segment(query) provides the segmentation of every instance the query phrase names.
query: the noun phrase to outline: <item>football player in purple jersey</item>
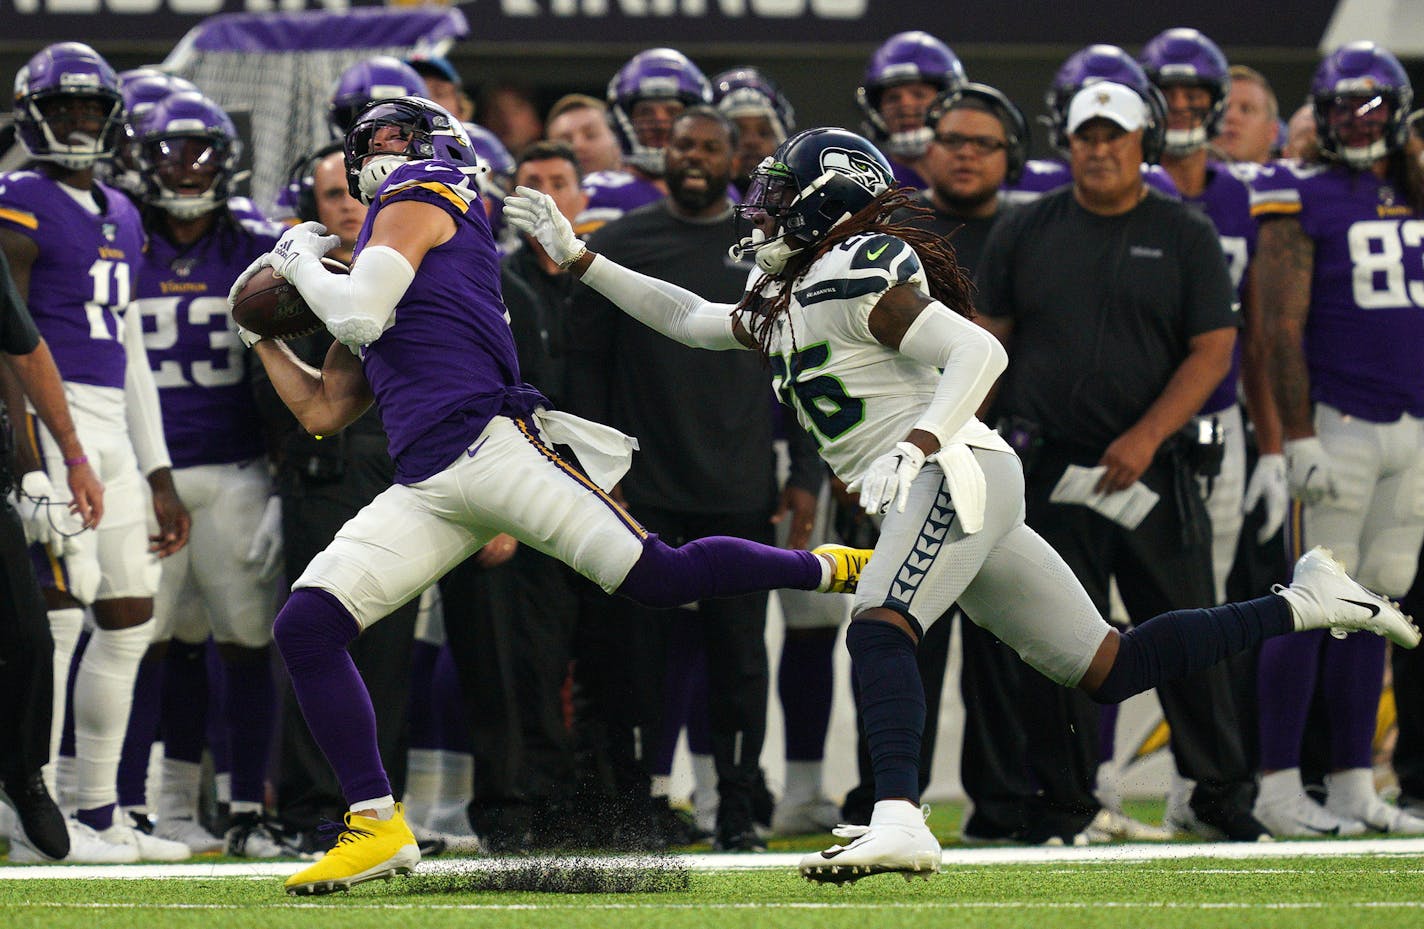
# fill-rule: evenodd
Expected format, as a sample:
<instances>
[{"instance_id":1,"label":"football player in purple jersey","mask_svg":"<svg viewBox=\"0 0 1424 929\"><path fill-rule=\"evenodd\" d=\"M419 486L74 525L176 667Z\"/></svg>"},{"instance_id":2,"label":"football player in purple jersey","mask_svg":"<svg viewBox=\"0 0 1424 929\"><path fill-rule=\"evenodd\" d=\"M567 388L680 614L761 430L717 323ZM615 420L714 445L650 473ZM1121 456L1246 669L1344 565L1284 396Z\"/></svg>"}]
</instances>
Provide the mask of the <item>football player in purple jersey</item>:
<instances>
[{"instance_id":1,"label":"football player in purple jersey","mask_svg":"<svg viewBox=\"0 0 1424 929\"><path fill-rule=\"evenodd\" d=\"M1252 182L1251 209L1260 222L1255 281L1271 350L1271 377L1283 427L1287 476L1294 503L1288 522L1288 545L1328 545L1353 577L1391 597L1403 596L1414 580L1424 529L1424 275L1424 195L1419 163L1404 153L1405 123L1413 98L1409 77L1392 54L1370 41L1345 44L1321 61L1310 87L1321 155L1311 162L1282 161L1262 170ZM1262 780L1257 814L1276 834L1424 833L1424 821L1382 801L1374 788L1371 749L1383 673L1384 649L1368 637L1333 638L1312 633L1278 639L1263 646L1259 678ZM1299 764L1301 739L1316 682L1323 690L1330 721L1330 764L1324 808L1303 794Z\"/></svg>"},{"instance_id":2,"label":"football player in purple jersey","mask_svg":"<svg viewBox=\"0 0 1424 929\"><path fill-rule=\"evenodd\" d=\"M733 164L733 180L739 191L745 193L755 168L795 131L795 113L791 104L774 81L754 67L738 67L718 74L712 80L714 105L737 126L738 141Z\"/></svg>"},{"instance_id":3,"label":"football player in purple jersey","mask_svg":"<svg viewBox=\"0 0 1424 929\"><path fill-rule=\"evenodd\" d=\"M574 226L584 236L623 214L667 195L667 186L663 180L664 150L671 132L672 120L690 105L711 103L712 89L703 72L682 53L670 48L654 48L638 53L615 74L607 87L608 120L623 152L623 170L601 171L586 175L583 182L590 201Z\"/></svg>"},{"instance_id":4,"label":"football player in purple jersey","mask_svg":"<svg viewBox=\"0 0 1424 929\"><path fill-rule=\"evenodd\" d=\"M927 185L915 165L924 155L933 135L926 123L926 116L937 95L955 88L967 80L962 63L952 50L940 40L927 32L917 30L899 33L889 38L873 53L856 94L856 102L864 117L863 132L889 156L897 184L921 190Z\"/></svg>"},{"instance_id":5,"label":"football player in purple jersey","mask_svg":"<svg viewBox=\"0 0 1424 929\"><path fill-rule=\"evenodd\" d=\"M67 538L60 560L42 547L31 549L46 598L55 643L56 719L63 719L64 682L87 604L92 606L96 627L80 664L74 690L77 761L76 817L71 827L71 860L118 861L186 859L187 846L154 838L115 820L116 772L139 662L151 640L160 558L176 553L187 541L189 518L175 489L154 386L142 343L140 319L130 306L145 240L137 212L126 196L94 179L94 164L112 155L124 132L123 102L114 70L87 45L60 42L39 52L17 73L15 98L17 132L32 160L24 169L0 176L0 244L61 373L85 454L107 487L107 516L98 531ZM54 500L62 500L66 457L42 427L17 449L24 471L45 469L55 484ZM155 515L159 532L150 538L146 522ZM11 855L26 858L23 843Z\"/></svg>"},{"instance_id":6,"label":"football player in purple jersey","mask_svg":"<svg viewBox=\"0 0 1424 929\"><path fill-rule=\"evenodd\" d=\"M140 122L139 159L145 184L143 217L149 240L135 297L144 321L144 341L161 402L163 426L174 463L174 482L193 515L189 546L164 562L155 608L155 651L164 652L170 639L194 648L213 636L225 670L218 728L231 753L231 824L224 841L207 833L196 821L203 738L203 696L173 686L162 693L163 788L156 833L202 852L221 850L239 857L273 857L282 851L262 821L265 775L275 717L275 693L269 660L276 576L281 564L280 503L272 488L245 353L227 313L226 292L244 267L275 244L278 229L236 218L227 205L241 146L233 123L219 106L197 92L181 92L166 97ZM142 704L149 713L146 743L132 725L125 755L136 762L120 768L120 801L125 807L144 800L143 784L154 725L159 716L158 683L146 694L141 677L135 700L135 719Z\"/></svg>"},{"instance_id":7,"label":"football player in purple jersey","mask_svg":"<svg viewBox=\"0 0 1424 929\"><path fill-rule=\"evenodd\" d=\"M545 398L523 382L499 282L499 263L488 221L468 180L480 165L462 125L443 109L421 98L405 97L365 109L346 137L349 190L370 204L350 275L330 274L318 259L338 243L318 223L295 226L233 284L230 300L257 270L269 266L296 286L336 340L319 370L299 364L284 345L247 333L279 394L309 433L334 434L378 401L396 468L395 483L345 525L331 545L309 563L275 622L274 634L310 730L335 769L352 812L333 851L285 883L291 893L325 893L412 869L421 857L379 759L371 699L346 649L360 632L415 596L502 531L567 563L603 587L649 605L667 606L777 587L841 591L855 584L865 553L840 547L820 553L788 551L726 537L703 539L674 550L636 523L607 493L627 468L635 441L608 427L545 409ZM571 446L587 472L557 456L555 443Z\"/></svg>"}]
</instances>

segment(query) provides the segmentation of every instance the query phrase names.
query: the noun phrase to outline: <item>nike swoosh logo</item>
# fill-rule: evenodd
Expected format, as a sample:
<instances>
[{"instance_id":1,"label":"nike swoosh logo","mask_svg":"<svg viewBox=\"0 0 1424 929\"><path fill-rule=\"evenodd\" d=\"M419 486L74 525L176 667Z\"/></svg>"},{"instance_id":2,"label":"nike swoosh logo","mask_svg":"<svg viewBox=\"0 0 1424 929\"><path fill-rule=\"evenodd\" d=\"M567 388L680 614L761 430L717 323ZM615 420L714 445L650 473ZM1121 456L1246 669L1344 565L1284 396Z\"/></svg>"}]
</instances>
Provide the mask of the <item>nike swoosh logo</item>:
<instances>
[{"instance_id":1,"label":"nike swoosh logo","mask_svg":"<svg viewBox=\"0 0 1424 929\"><path fill-rule=\"evenodd\" d=\"M879 248L871 250L867 250L866 255L868 260L873 261L877 260L880 256L888 247L888 243L884 243Z\"/></svg>"},{"instance_id":2,"label":"nike swoosh logo","mask_svg":"<svg viewBox=\"0 0 1424 929\"><path fill-rule=\"evenodd\" d=\"M845 846L836 846L829 850L825 850L820 853L823 858L828 860L836 857L860 844L866 837L862 836L857 838L849 844Z\"/></svg>"},{"instance_id":3,"label":"nike swoosh logo","mask_svg":"<svg viewBox=\"0 0 1424 929\"><path fill-rule=\"evenodd\" d=\"M467 457L473 458L484 444L488 441L488 436L466 451Z\"/></svg>"},{"instance_id":4,"label":"nike swoosh logo","mask_svg":"<svg viewBox=\"0 0 1424 929\"><path fill-rule=\"evenodd\" d=\"M1365 608L1369 610L1372 618L1378 615L1380 611L1379 606L1369 602L1354 600L1346 598L1339 598L1344 602L1356 605Z\"/></svg>"}]
</instances>

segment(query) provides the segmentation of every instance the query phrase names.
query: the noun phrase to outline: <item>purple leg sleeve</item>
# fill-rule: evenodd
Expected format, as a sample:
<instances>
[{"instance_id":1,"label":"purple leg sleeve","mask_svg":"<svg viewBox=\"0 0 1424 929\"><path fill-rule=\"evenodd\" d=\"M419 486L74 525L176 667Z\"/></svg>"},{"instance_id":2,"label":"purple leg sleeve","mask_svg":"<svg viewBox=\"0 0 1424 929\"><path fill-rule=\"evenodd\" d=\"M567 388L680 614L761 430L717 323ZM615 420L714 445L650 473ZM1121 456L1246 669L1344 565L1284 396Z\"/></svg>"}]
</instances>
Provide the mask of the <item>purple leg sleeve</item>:
<instances>
[{"instance_id":1,"label":"purple leg sleeve","mask_svg":"<svg viewBox=\"0 0 1424 929\"><path fill-rule=\"evenodd\" d=\"M654 776L665 776L671 773L678 738L684 726L688 727L691 740L690 715L693 711L694 692L696 680L700 675L705 690L706 674L706 654L703 646L701 622L695 613L679 612L676 619L669 624L665 672L664 701L661 732L657 749L650 765L649 773ZM705 721L705 699L703 709Z\"/></svg>"},{"instance_id":2,"label":"purple leg sleeve","mask_svg":"<svg viewBox=\"0 0 1424 929\"><path fill-rule=\"evenodd\" d=\"M77 674L84 653L92 634L85 630L79 636L70 664L66 686L65 715L58 754L71 758L75 756L75 737L74 694Z\"/></svg>"},{"instance_id":3,"label":"purple leg sleeve","mask_svg":"<svg viewBox=\"0 0 1424 929\"><path fill-rule=\"evenodd\" d=\"M174 639L169 645L165 663L160 731L164 744L165 757L192 763L200 763L203 750L208 701L208 678L206 662L206 644L191 645Z\"/></svg>"},{"instance_id":4,"label":"purple leg sleeve","mask_svg":"<svg viewBox=\"0 0 1424 929\"><path fill-rule=\"evenodd\" d=\"M448 644L440 648L434 664L431 696L434 704L433 722L435 733L435 747L449 751L469 754L473 752L472 737L472 727L468 720L462 687L451 648Z\"/></svg>"},{"instance_id":5,"label":"purple leg sleeve","mask_svg":"<svg viewBox=\"0 0 1424 929\"><path fill-rule=\"evenodd\" d=\"M837 629L804 631L788 630L781 653L778 672L778 690L785 720L785 756L788 761L819 761L823 759L833 697L833 655Z\"/></svg>"},{"instance_id":6,"label":"purple leg sleeve","mask_svg":"<svg viewBox=\"0 0 1424 929\"><path fill-rule=\"evenodd\" d=\"M225 661L226 679L224 698L225 710L224 719L230 749L231 795L233 802L263 802L265 798L265 784L267 765L276 717L276 701L270 652L267 648L243 650L242 659Z\"/></svg>"},{"instance_id":7,"label":"purple leg sleeve","mask_svg":"<svg viewBox=\"0 0 1424 929\"><path fill-rule=\"evenodd\" d=\"M1377 635L1353 634L1343 640L1325 639L1321 684L1327 697L1327 713L1330 725L1331 763L1336 770L1373 767L1372 746L1383 679L1386 640Z\"/></svg>"},{"instance_id":8,"label":"purple leg sleeve","mask_svg":"<svg viewBox=\"0 0 1424 929\"><path fill-rule=\"evenodd\" d=\"M215 773L230 773L232 767L231 750L223 711L227 672L219 654L217 643L209 639L206 646L205 659L208 681L206 716L206 739L213 758Z\"/></svg>"},{"instance_id":9,"label":"purple leg sleeve","mask_svg":"<svg viewBox=\"0 0 1424 929\"><path fill-rule=\"evenodd\" d=\"M695 540L675 549L666 545L654 533L646 540L643 553L616 592L648 607L669 608L708 598L727 597L780 588L813 590L821 585L823 561L808 551L782 549L733 537L715 536Z\"/></svg>"},{"instance_id":10,"label":"purple leg sleeve","mask_svg":"<svg viewBox=\"0 0 1424 929\"><path fill-rule=\"evenodd\" d=\"M163 662L147 657L139 663L132 704L119 763L116 786L119 805L127 807L144 806L147 802L146 783L150 754L158 732L162 696Z\"/></svg>"},{"instance_id":11,"label":"purple leg sleeve","mask_svg":"<svg viewBox=\"0 0 1424 929\"><path fill-rule=\"evenodd\" d=\"M366 686L346 648L360 632L359 624L331 593L313 587L295 590L276 618L273 634L286 665L297 700L310 731L336 773L346 800L352 802L389 795L392 789L379 757L374 710Z\"/></svg>"},{"instance_id":12,"label":"purple leg sleeve","mask_svg":"<svg viewBox=\"0 0 1424 929\"><path fill-rule=\"evenodd\" d=\"M1258 675L1258 695L1261 769L1268 772L1298 767L1300 763L1302 738L1316 682L1319 653L1326 633L1323 629L1272 638L1262 644Z\"/></svg>"},{"instance_id":13,"label":"purple leg sleeve","mask_svg":"<svg viewBox=\"0 0 1424 929\"><path fill-rule=\"evenodd\" d=\"M407 715L409 747L413 749L434 749L439 747L434 718L433 676L440 647L417 639L412 643L410 685Z\"/></svg>"},{"instance_id":14,"label":"purple leg sleeve","mask_svg":"<svg viewBox=\"0 0 1424 929\"><path fill-rule=\"evenodd\" d=\"M1099 713L1098 749L1099 763L1109 762L1113 760L1115 753L1115 733L1119 715L1119 704L1104 704Z\"/></svg>"}]
</instances>

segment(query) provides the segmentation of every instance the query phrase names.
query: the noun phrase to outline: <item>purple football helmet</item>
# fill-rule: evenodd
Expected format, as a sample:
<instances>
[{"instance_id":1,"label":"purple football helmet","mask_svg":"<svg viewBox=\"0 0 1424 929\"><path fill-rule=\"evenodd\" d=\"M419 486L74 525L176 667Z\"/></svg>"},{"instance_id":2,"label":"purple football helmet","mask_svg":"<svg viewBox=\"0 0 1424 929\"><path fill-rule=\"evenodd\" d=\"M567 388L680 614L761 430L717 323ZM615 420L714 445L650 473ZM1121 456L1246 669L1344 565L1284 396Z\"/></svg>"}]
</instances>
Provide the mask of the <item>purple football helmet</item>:
<instances>
[{"instance_id":1,"label":"purple football helmet","mask_svg":"<svg viewBox=\"0 0 1424 929\"><path fill-rule=\"evenodd\" d=\"M71 170L87 169L114 152L123 137L125 110L117 76L111 66L89 46L74 42L63 42L48 46L30 59L17 73L14 88L14 117L18 137L31 158L54 163ZM59 109L71 109L84 101L97 104L91 117L55 112ZM76 122L81 118L97 118L98 128L93 135L81 132Z\"/></svg>"},{"instance_id":2,"label":"purple football helmet","mask_svg":"<svg viewBox=\"0 0 1424 929\"><path fill-rule=\"evenodd\" d=\"M871 57L862 84L856 91L856 101L865 118L864 129L870 139L895 158L914 160L923 155L933 136L932 131L925 126L894 132L880 113L883 93L887 88L901 84L921 82L932 85L939 94L955 89L967 80L962 63L951 49L940 40L924 31L909 31L896 34L882 44Z\"/></svg>"},{"instance_id":3,"label":"purple football helmet","mask_svg":"<svg viewBox=\"0 0 1424 929\"><path fill-rule=\"evenodd\" d=\"M655 145L643 144L633 123L632 112L637 103L646 100L675 100L686 106L712 103L711 87L703 72L682 53L670 48L654 48L638 53L615 74L607 87L608 119L623 152L626 163L650 175L661 176L664 168L664 141Z\"/></svg>"},{"instance_id":4,"label":"purple football helmet","mask_svg":"<svg viewBox=\"0 0 1424 929\"><path fill-rule=\"evenodd\" d=\"M373 201L385 177L406 161L437 160L458 165L468 174L479 174L481 162L463 124L438 104L418 96L404 96L393 99L375 101L361 112L345 137L344 153L349 193L366 205ZM409 144L401 155L372 152L373 136L380 127L396 127ZM367 155L379 155L367 163Z\"/></svg>"},{"instance_id":5,"label":"purple football helmet","mask_svg":"<svg viewBox=\"0 0 1424 929\"><path fill-rule=\"evenodd\" d=\"M1148 101L1158 97L1144 69L1120 47L1106 44L1094 44L1079 50L1068 57L1058 69L1045 96L1050 143L1056 148L1066 152L1069 146L1066 129L1067 109L1074 95L1085 86L1100 81L1109 81L1133 88Z\"/></svg>"},{"instance_id":6,"label":"purple football helmet","mask_svg":"<svg viewBox=\"0 0 1424 929\"><path fill-rule=\"evenodd\" d=\"M1151 81L1164 92L1171 86L1191 86L1204 88L1210 95L1210 105L1199 125L1186 129L1165 129L1165 152L1174 156L1183 156L1201 149L1216 132L1220 119L1224 113L1230 85L1229 65L1224 55L1215 43L1196 29L1186 28L1172 28L1161 33L1146 44L1138 59Z\"/></svg>"},{"instance_id":7,"label":"purple football helmet","mask_svg":"<svg viewBox=\"0 0 1424 929\"><path fill-rule=\"evenodd\" d=\"M1368 168L1377 160L1402 147L1405 139L1405 126L1413 101L1412 87L1407 74L1393 54L1372 42L1360 41L1342 46L1325 58L1317 68L1311 84L1310 97L1321 147L1324 153L1357 169ZM1378 139L1361 144L1349 145L1352 140L1342 136L1342 129L1348 132L1356 120L1378 121L1384 130ZM1376 116L1381 106L1389 107L1387 117Z\"/></svg>"},{"instance_id":8,"label":"purple football helmet","mask_svg":"<svg viewBox=\"0 0 1424 929\"><path fill-rule=\"evenodd\" d=\"M140 164L145 182L144 200L181 220L193 219L225 205L242 147L234 124L221 107L200 93L184 91L170 95L153 106L140 125L139 148ZM189 178L209 174L212 178L206 189L187 193L182 187Z\"/></svg>"},{"instance_id":9,"label":"purple football helmet","mask_svg":"<svg viewBox=\"0 0 1424 929\"><path fill-rule=\"evenodd\" d=\"M754 67L740 67L720 73L712 79L714 105L727 117L733 119L746 116L764 117L768 119L779 144L795 131L795 116L793 107L775 82Z\"/></svg>"},{"instance_id":10,"label":"purple football helmet","mask_svg":"<svg viewBox=\"0 0 1424 929\"><path fill-rule=\"evenodd\" d=\"M500 140L489 129L474 123L463 123L476 154L482 164L488 168L488 173L482 173L475 178L483 195L501 200L512 189L510 185L516 167L514 158Z\"/></svg>"},{"instance_id":11,"label":"purple football helmet","mask_svg":"<svg viewBox=\"0 0 1424 929\"><path fill-rule=\"evenodd\" d=\"M423 79L416 71L399 59L389 56L377 56L348 67L340 76L330 101L328 110L330 126L335 137L344 138L363 109L373 101L409 96L427 97L428 91Z\"/></svg>"}]
</instances>

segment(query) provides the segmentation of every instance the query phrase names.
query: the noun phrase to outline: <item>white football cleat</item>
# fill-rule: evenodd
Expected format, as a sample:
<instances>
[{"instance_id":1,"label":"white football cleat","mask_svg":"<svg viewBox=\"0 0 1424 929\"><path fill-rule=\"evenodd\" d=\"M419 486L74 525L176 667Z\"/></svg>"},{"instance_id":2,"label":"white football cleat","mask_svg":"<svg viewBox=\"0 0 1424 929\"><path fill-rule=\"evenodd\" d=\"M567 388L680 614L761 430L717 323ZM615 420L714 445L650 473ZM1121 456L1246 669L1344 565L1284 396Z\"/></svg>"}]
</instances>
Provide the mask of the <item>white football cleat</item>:
<instances>
[{"instance_id":1,"label":"white football cleat","mask_svg":"<svg viewBox=\"0 0 1424 929\"><path fill-rule=\"evenodd\" d=\"M140 860L136 845L114 844L104 840L98 832L74 819L68 819L66 825L70 840L70 852L62 861L69 863L114 864L134 863ZM49 863L53 861L30 845L22 830L17 828L10 833L10 863Z\"/></svg>"},{"instance_id":2,"label":"white football cleat","mask_svg":"<svg viewBox=\"0 0 1424 929\"><path fill-rule=\"evenodd\" d=\"M928 806L917 809L906 801L878 801L869 826L841 825L832 831L837 837L851 841L803 857L798 865L801 875L810 881L840 884L883 873L900 873L906 876L919 875L927 878L941 869L942 851L936 838L923 822L929 811Z\"/></svg>"},{"instance_id":3,"label":"white football cleat","mask_svg":"<svg viewBox=\"0 0 1424 929\"><path fill-rule=\"evenodd\" d=\"M172 862L189 860L193 854L189 846L183 843L162 838L145 833L138 829L122 823L116 823L108 828L97 832L98 837L103 841L115 846L133 849L139 861L155 861Z\"/></svg>"},{"instance_id":4,"label":"white football cleat","mask_svg":"<svg viewBox=\"0 0 1424 929\"><path fill-rule=\"evenodd\" d=\"M1366 831L1364 824L1354 819L1340 816L1317 803L1303 792L1297 794L1271 798L1259 797L1254 808L1254 815L1277 838L1293 838L1355 836L1361 835Z\"/></svg>"},{"instance_id":5,"label":"white football cleat","mask_svg":"<svg viewBox=\"0 0 1424 929\"><path fill-rule=\"evenodd\" d=\"M1424 819L1385 802L1374 789L1372 770L1365 768L1354 768L1325 775L1327 794L1326 809L1335 815L1359 821L1363 827L1375 832L1399 835L1424 835Z\"/></svg>"},{"instance_id":6,"label":"white football cleat","mask_svg":"<svg viewBox=\"0 0 1424 929\"><path fill-rule=\"evenodd\" d=\"M160 818L154 825L153 836L187 845L194 855L200 855L224 851L224 840L208 832L203 826L193 819L187 818Z\"/></svg>"},{"instance_id":7,"label":"white football cleat","mask_svg":"<svg viewBox=\"0 0 1424 929\"><path fill-rule=\"evenodd\" d=\"M1394 603L1371 592L1349 577L1328 549L1318 546L1305 553L1295 564L1292 583L1287 587L1276 586L1273 591L1287 600L1291 607L1297 630L1330 629L1333 636L1341 637L1351 631L1369 631L1383 636L1405 648L1415 648L1421 640L1420 629Z\"/></svg>"}]
</instances>

